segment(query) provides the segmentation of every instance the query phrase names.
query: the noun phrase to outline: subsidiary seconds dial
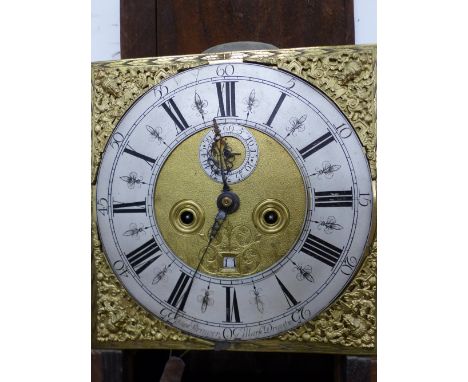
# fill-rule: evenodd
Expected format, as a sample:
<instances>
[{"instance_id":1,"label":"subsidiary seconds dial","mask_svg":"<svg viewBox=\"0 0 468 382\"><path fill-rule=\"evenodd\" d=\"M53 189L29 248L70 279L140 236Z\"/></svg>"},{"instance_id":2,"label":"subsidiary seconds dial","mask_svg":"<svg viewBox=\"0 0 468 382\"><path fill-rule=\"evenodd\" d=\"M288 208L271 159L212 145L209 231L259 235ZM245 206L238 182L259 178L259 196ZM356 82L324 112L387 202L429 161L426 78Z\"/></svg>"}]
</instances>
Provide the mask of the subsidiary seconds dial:
<instances>
[{"instance_id":1,"label":"subsidiary seconds dial","mask_svg":"<svg viewBox=\"0 0 468 382\"><path fill-rule=\"evenodd\" d=\"M109 264L122 284L137 302L158 318L192 335L216 341L249 340L274 336L310 320L332 303L351 280L363 259L370 239L373 205L370 171L361 143L350 123L335 104L312 85L288 73L262 65L242 63L208 65L184 71L158 84L135 101L118 123L105 149L98 175L96 194L99 232ZM237 203L235 212L223 213L233 203Z\"/></svg>"},{"instance_id":2,"label":"subsidiary seconds dial","mask_svg":"<svg viewBox=\"0 0 468 382\"><path fill-rule=\"evenodd\" d=\"M247 128L239 124L225 124L220 127L221 132L226 142L223 148L226 168L226 176L229 183L237 183L247 178L254 170L256 166L258 158L258 146L254 137ZM214 131L209 131L202 140L199 150L199 157L200 163L206 174L218 182L222 182L221 172L219 161L213 153L212 149L214 138Z\"/></svg>"}]
</instances>

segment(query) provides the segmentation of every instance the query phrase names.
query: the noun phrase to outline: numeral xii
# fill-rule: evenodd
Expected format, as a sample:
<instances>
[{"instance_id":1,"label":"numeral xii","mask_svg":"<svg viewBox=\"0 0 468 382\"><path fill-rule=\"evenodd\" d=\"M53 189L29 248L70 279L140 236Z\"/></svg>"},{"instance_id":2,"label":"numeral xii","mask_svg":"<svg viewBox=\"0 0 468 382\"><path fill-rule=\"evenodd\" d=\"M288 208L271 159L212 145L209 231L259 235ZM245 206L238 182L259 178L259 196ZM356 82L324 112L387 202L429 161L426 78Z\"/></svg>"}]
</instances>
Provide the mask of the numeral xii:
<instances>
[{"instance_id":1,"label":"numeral xii","mask_svg":"<svg viewBox=\"0 0 468 382\"><path fill-rule=\"evenodd\" d=\"M235 91L235 87L236 81L229 81L227 82L216 82L217 93L218 97L220 115L223 117L230 116L236 116L236 111L235 98L236 94ZM222 93L224 89L224 94Z\"/></svg>"}]
</instances>

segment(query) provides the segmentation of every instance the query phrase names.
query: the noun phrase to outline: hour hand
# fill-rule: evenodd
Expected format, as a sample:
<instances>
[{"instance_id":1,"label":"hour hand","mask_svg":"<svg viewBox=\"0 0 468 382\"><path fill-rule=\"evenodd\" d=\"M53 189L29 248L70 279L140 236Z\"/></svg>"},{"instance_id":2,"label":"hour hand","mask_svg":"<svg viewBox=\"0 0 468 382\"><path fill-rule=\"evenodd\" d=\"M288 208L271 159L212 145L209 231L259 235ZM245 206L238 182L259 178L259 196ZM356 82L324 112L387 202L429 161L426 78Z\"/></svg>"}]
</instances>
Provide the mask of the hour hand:
<instances>
[{"instance_id":1,"label":"hour hand","mask_svg":"<svg viewBox=\"0 0 468 382\"><path fill-rule=\"evenodd\" d=\"M210 240L213 240L218 232L222 224L226 218L228 214L232 214L239 208L240 204L240 200L238 196L234 192L228 191L224 191L217 197L217 202L218 212L215 218L215 221L210 231Z\"/></svg>"},{"instance_id":2,"label":"hour hand","mask_svg":"<svg viewBox=\"0 0 468 382\"><path fill-rule=\"evenodd\" d=\"M227 214L226 210L220 209L219 210L215 218L215 221L213 225L210 230L209 237L209 241L213 240L216 236L222 224L226 218Z\"/></svg>"}]
</instances>

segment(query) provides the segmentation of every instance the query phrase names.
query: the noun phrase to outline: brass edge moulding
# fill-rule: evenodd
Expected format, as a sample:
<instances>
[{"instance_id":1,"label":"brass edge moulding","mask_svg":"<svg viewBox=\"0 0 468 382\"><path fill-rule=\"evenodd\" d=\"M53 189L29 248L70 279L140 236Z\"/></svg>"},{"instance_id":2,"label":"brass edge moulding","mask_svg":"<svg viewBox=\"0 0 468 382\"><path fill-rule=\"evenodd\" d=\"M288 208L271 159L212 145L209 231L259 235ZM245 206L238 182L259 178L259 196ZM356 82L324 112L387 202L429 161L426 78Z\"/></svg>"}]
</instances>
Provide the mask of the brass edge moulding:
<instances>
[{"instance_id":1,"label":"brass edge moulding","mask_svg":"<svg viewBox=\"0 0 468 382\"><path fill-rule=\"evenodd\" d=\"M302 78L314 85L332 99L353 125L366 151L373 180L377 179L376 158L376 45L362 45L274 50L164 57L101 62L92 64L92 227L92 345L96 348L163 348L208 350L216 348L213 342L192 337L170 327L154 317L135 302L118 282L107 262L101 246L96 223L96 209L95 180L102 153L110 135L127 108L148 89L181 70L207 64L214 61L241 57L244 62L254 62L272 65ZM377 243L375 238L371 238L368 253L355 277L336 301L314 319L295 329L270 339L226 344L227 349L237 351L280 351L315 352L345 354L376 354L376 289Z\"/></svg>"}]
</instances>

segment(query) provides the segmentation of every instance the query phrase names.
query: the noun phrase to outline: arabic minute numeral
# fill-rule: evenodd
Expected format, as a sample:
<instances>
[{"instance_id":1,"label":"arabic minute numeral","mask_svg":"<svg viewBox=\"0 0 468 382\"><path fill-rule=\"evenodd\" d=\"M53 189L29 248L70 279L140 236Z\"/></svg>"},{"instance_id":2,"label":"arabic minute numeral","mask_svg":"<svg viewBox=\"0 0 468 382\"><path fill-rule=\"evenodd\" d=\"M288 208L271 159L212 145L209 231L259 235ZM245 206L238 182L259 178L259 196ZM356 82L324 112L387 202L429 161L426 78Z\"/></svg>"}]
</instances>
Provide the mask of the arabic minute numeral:
<instances>
[{"instance_id":1,"label":"arabic minute numeral","mask_svg":"<svg viewBox=\"0 0 468 382\"><path fill-rule=\"evenodd\" d=\"M336 129L342 139L345 139L352 135L351 129L350 127L345 125L346 124L339 125L341 126L336 127Z\"/></svg>"},{"instance_id":2,"label":"arabic minute numeral","mask_svg":"<svg viewBox=\"0 0 468 382\"><path fill-rule=\"evenodd\" d=\"M106 216L108 214L109 204L106 198L100 198L97 203L97 210L104 216Z\"/></svg>"},{"instance_id":3,"label":"arabic minute numeral","mask_svg":"<svg viewBox=\"0 0 468 382\"><path fill-rule=\"evenodd\" d=\"M296 83L295 80L297 80L293 77L292 77L287 81L287 84L290 84L287 86L285 86L289 89L295 88L294 87Z\"/></svg>"},{"instance_id":4,"label":"arabic minute numeral","mask_svg":"<svg viewBox=\"0 0 468 382\"><path fill-rule=\"evenodd\" d=\"M113 148L120 148L120 144L123 142L124 138L124 137L121 133L117 132L114 135L113 133L112 139L110 143L110 146Z\"/></svg>"},{"instance_id":5,"label":"arabic minute numeral","mask_svg":"<svg viewBox=\"0 0 468 382\"><path fill-rule=\"evenodd\" d=\"M156 100L158 100L163 97L167 95L169 91L167 86L156 85L153 89L154 94L156 98Z\"/></svg>"},{"instance_id":6,"label":"arabic minute numeral","mask_svg":"<svg viewBox=\"0 0 468 382\"><path fill-rule=\"evenodd\" d=\"M231 64L227 64L229 65L219 65L216 69L216 74L221 77L224 76L231 76L233 75L235 70L233 65Z\"/></svg>"},{"instance_id":7,"label":"arabic minute numeral","mask_svg":"<svg viewBox=\"0 0 468 382\"><path fill-rule=\"evenodd\" d=\"M122 260L116 260L113 264L112 266L115 272L120 276L128 277L128 269L125 264Z\"/></svg>"},{"instance_id":8,"label":"arabic minute numeral","mask_svg":"<svg viewBox=\"0 0 468 382\"><path fill-rule=\"evenodd\" d=\"M360 193L359 196L359 204L364 207L370 205L371 201L371 198L369 193Z\"/></svg>"},{"instance_id":9,"label":"arabic minute numeral","mask_svg":"<svg viewBox=\"0 0 468 382\"><path fill-rule=\"evenodd\" d=\"M345 258L341 267L341 271L344 275L348 276L351 275L355 268L357 264L357 260L356 257L352 256L349 256Z\"/></svg>"}]
</instances>

